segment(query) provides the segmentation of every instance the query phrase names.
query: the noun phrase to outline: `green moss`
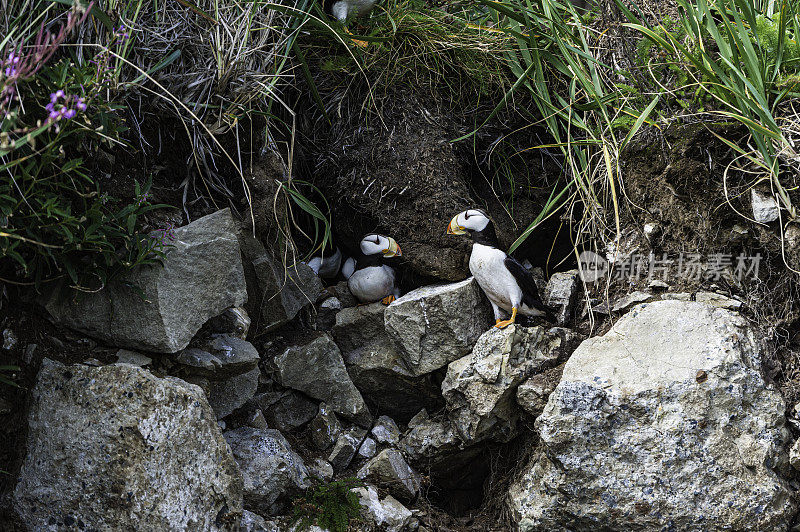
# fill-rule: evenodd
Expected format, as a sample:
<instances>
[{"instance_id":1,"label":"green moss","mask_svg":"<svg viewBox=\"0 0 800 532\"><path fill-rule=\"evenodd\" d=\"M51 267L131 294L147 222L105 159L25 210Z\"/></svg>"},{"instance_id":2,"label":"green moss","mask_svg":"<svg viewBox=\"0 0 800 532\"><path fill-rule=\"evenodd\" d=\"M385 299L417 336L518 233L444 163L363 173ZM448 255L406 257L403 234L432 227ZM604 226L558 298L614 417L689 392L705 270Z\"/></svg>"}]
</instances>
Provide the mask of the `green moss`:
<instances>
[{"instance_id":1,"label":"green moss","mask_svg":"<svg viewBox=\"0 0 800 532\"><path fill-rule=\"evenodd\" d=\"M304 496L294 501L293 506L293 522L298 524L300 530L305 530L314 525L333 532L346 532L351 522L359 520L361 508L358 495L350 490L365 485L357 478L346 478L341 480L325 483L319 483L308 490Z\"/></svg>"}]
</instances>

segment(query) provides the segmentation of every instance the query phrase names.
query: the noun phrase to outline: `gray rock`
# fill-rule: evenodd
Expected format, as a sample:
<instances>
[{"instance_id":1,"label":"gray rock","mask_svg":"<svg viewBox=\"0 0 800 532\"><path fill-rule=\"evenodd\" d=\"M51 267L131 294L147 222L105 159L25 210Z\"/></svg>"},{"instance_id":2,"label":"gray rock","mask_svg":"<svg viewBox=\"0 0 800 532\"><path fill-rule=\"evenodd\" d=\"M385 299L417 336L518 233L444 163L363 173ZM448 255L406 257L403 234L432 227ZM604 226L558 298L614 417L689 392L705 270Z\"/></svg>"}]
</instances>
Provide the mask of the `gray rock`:
<instances>
[{"instance_id":1,"label":"gray rock","mask_svg":"<svg viewBox=\"0 0 800 532\"><path fill-rule=\"evenodd\" d=\"M674 530L730 529L741 530L787 530L798 508L793 491L787 482L789 434L785 426L784 403L779 393L765 384L761 376L761 355L758 342L745 320L737 314L704 304L669 300L640 305L621 318L606 335L585 340L566 363L562 379L535 425L541 441L539 451L509 492L521 531L549 529Z\"/></svg>"},{"instance_id":2,"label":"gray rock","mask_svg":"<svg viewBox=\"0 0 800 532\"><path fill-rule=\"evenodd\" d=\"M333 466L327 461L321 458L317 458L308 466L309 474L313 477L326 482L332 480L334 473Z\"/></svg>"},{"instance_id":3,"label":"gray rock","mask_svg":"<svg viewBox=\"0 0 800 532\"><path fill-rule=\"evenodd\" d=\"M206 329L218 334L227 334L244 340L247 336L251 324L251 320L246 310L241 307L232 307L227 309L221 314L210 319L205 325Z\"/></svg>"},{"instance_id":4,"label":"gray rock","mask_svg":"<svg viewBox=\"0 0 800 532\"><path fill-rule=\"evenodd\" d=\"M25 364L31 364L33 360L35 354L39 344L33 343L26 345L24 352L23 361L24 359Z\"/></svg>"},{"instance_id":5,"label":"gray rock","mask_svg":"<svg viewBox=\"0 0 800 532\"><path fill-rule=\"evenodd\" d=\"M421 488L422 478L406 461L400 452L394 449L385 449L363 466L357 473L357 477L361 479L368 479L387 489L390 493L403 500L411 500L415 498Z\"/></svg>"},{"instance_id":6,"label":"gray rock","mask_svg":"<svg viewBox=\"0 0 800 532\"><path fill-rule=\"evenodd\" d=\"M538 417L543 411L549 396L557 385L560 379L560 368L553 368L553 369L534 375L518 386L516 393L516 400L518 405L529 414L534 417Z\"/></svg>"},{"instance_id":7,"label":"gray rock","mask_svg":"<svg viewBox=\"0 0 800 532\"><path fill-rule=\"evenodd\" d=\"M2 331L3 342L2 347L5 350L11 350L15 348L18 342L16 335L12 329L7 328Z\"/></svg>"},{"instance_id":8,"label":"gray rock","mask_svg":"<svg viewBox=\"0 0 800 532\"><path fill-rule=\"evenodd\" d=\"M334 447L329 456L328 460L332 465L336 471L341 471L347 468L352 460L364 439L366 437L367 431L358 427L352 427L339 434Z\"/></svg>"},{"instance_id":9,"label":"gray rock","mask_svg":"<svg viewBox=\"0 0 800 532\"><path fill-rule=\"evenodd\" d=\"M400 431L396 423L392 419L387 416L380 416L371 430L372 435L378 443L394 446L399 443Z\"/></svg>"},{"instance_id":10,"label":"gray rock","mask_svg":"<svg viewBox=\"0 0 800 532\"><path fill-rule=\"evenodd\" d=\"M152 364L152 358L137 352L124 349L119 349L116 354L117 359L116 364L128 364L140 367L148 366Z\"/></svg>"},{"instance_id":11,"label":"gray rock","mask_svg":"<svg viewBox=\"0 0 800 532\"><path fill-rule=\"evenodd\" d=\"M557 309L555 313L558 324L563 325L570 321L574 314L575 308L579 298L582 285L580 275L578 270L571 270L566 272L558 272L553 274L548 281L547 286L544 292L544 300L546 304Z\"/></svg>"},{"instance_id":12,"label":"gray rock","mask_svg":"<svg viewBox=\"0 0 800 532\"><path fill-rule=\"evenodd\" d=\"M181 365L186 367L187 371L192 374L211 376L222 366L222 361L218 358L207 351L197 348L191 348L183 349L174 356L174 361Z\"/></svg>"},{"instance_id":13,"label":"gray rock","mask_svg":"<svg viewBox=\"0 0 800 532\"><path fill-rule=\"evenodd\" d=\"M301 457L294 452L285 438L279 431L272 429L259 430L251 427L241 427L223 434L239 466L244 480L244 501L245 507L260 514L273 515L284 510L291 499L309 486L308 471Z\"/></svg>"},{"instance_id":14,"label":"gray rock","mask_svg":"<svg viewBox=\"0 0 800 532\"><path fill-rule=\"evenodd\" d=\"M305 264L298 262L293 265L286 265L251 234L241 231L239 236L247 279L247 290L251 297L246 308L252 320L252 326L258 334L276 329L293 319L302 308L315 302L323 290L322 283L312 269Z\"/></svg>"},{"instance_id":15,"label":"gray rock","mask_svg":"<svg viewBox=\"0 0 800 532\"><path fill-rule=\"evenodd\" d=\"M317 308L315 326L316 330L329 330L336 324L336 316L343 306L340 300L335 297L327 297Z\"/></svg>"},{"instance_id":16,"label":"gray rock","mask_svg":"<svg viewBox=\"0 0 800 532\"><path fill-rule=\"evenodd\" d=\"M242 510L242 477L215 422L213 413L199 389L175 378L157 378L146 370L128 365L112 365L96 368L80 365L67 366L45 359L33 390L27 437L27 453L14 494L14 506L27 527L34 530L66 529L73 530L79 518L88 530L140 530L144 526L152 530L233 530Z\"/></svg>"},{"instance_id":17,"label":"gray rock","mask_svg":"<svg viewBox=\"0 0 800 532\"><path fill-rule=\"evenodd\" d=\"M635 291L622 297L613 305L612 310L615 312L625 312L635 305L649 300L655 297L651 294L640 291Z\"/></svg>"},{"instance_id":18,"label":"gray rock","mask_svg":"<svg viewBox=\"0 0 800 532\"><path fill-rule=\"evenodd\" d=\"M351 490L358 495L360 503L362 507L361 514L365 521L379 530L390 532L400 532L407 529L413 515L411 511L390 495L381 500L376 489L372 486L364 486L366 487L355 488Z\"/></svg>"},{"instance_id":19,"label":"gray rock","mask_svg":"<svg viewBox=\"0 0 800 532\"><path fill-rule=\"evenodd\" d=\"M272 521L268 521L262 517L249 511L245 510L242 515L237 532L281 532L280 528Z\"/></svg>"},{"instance_id":20,"label":"gray rock","mask_svg":"<svg viewBox=\"0 0 800 532\"><path fill-rule=\"evenodd\" d=\"M489 439L500 442L507 442L516 435L516 425L519 413L514 399L517 386L529 376L549 369L568 357L576 342L576 335L567 329L534 327L529 328L513 325L502 329L491 328L478 340L471 354L451 363L442 385L442 392L450 420L463 441L473 443Z\"/></svg>"},{"instance_id":21,"label":"gray rock","mask_svg":"<svg viewBox=\"0 0 800 532\"><path fill-rule=\"evenodd\" d=\"M432 372L469 353L475 342L489 325L489 313L481 291L474 279L470 278L461 282L444 285L422 287L407 294L395 301L386 309L385 318L386 330L399 347L400 353L412 374L421 375Z\"/></svg>"},{"instance_id":22,"label":"gray rock","mask_svg":"<svg viewBox=\"0 0 800 532\"><path fill-rule=\"evenodd\" d=\"M260 370L256 368L247 372L222 380L212 380L208 382L208 400L218 418L222 418L227 416L253 398L257 390Z\"/></svg>"},{"instance_id":23,"label":"gray rock","mask_svg":"<svg viewBox=\"0 0 800 532\"><path fill-rule=\"evenodd\" d=\"M367 437L363 442L360 447L358 453L361 457L366 458L371 458L375 456L377 452L377 445L375 441L371 438Z\"/></svg>"},{"instance_id":24,"label":"gray rock","mask_svg":"<svg viewBox=\"0 0 800 532\"><path fill-rule=\"evenodd\" d=\"M669 290L669 284L662 280L654 279L648 283L648 287L652 290Z\"/></svg>"},{"instance_id":25,"label":"gray rock","mask_svg":"<svg viewBox=\"0 0 800 532\"><path fill-rule=\"evenodd\" d=\"M228 209L224 209L175 230L174 247L167 250L162 265L143 266L132 271L100 291L75 297L66 290L54 289L43 302L47 310L57 322L116 346L163 353L174 353L184 348L208 319L221 313L228 307L241 305L248 299L234 221Z\"/></svg>"},{"instance_id":26,"label":"gray rock","mask_svg":"<svg viewBox=\"0 0 800 532\"><path fill-rule=\"evenodd\" d=\"M256 367L260 360L259 354L255 347L249 342L240 338L226 334L222 334L213 336L206 341L201 343L201 347L210 353L220 361L220 366L214 370L215 377L240 374L251 370Z\"/></svg>"},{"instance_id":27,"label":"gray rock","mask_svg":"<svg viewBox=\"0 0 800 532\"><path fill-rule=\"evenodd\" d=\"M311 422L309 429L309 435L312 442L317 449L322 451L326 450L335 443L342 429L342 427L338 419L328 406L324 403L320 403L318 412L316 416Z\"/></svg>"},{"instance_id":28,"label":"gray rock","mask_svg":"<svg viewBox=\"0 0 800 532\"><path fill-rule=\"evenodd\" d=\"M701 291L694 294L684 293L668 293L661 296L663 300L691 301L693 294L696 302L719 308L731 310L740 310L743 304L740 300L713 292Z\"/></svg>"},{"instance_id":29,"label":"gray rock","mask_svg":"<svg viewBox=\"0 0 800 532\"><path fill-rule=\"evenodd\" d=\"M267 429L268 425L261 409L257 408L250 413L248 415L245 421L245 424L250 427L258 429Z\"/></svg>"},{"instance_id":30,"label":"gray rock","mask_svg":"<svg viewBox=\"0 0 800 532\"><path fill-rule=\"evenodd\" d=\"M772 194L764 193L755 189L751 189L751 196L753 216L756 222L766 224L776 221L779 217L779 207L775 198Z\"/></svg>"},{"instance_id":31,"label":"gray rock","mask_svg":"<svg viewBox=\"0 0 800 532\"><path fill-rule=\"evenodd\" d=\"M331 332L336 343L343 353L356 352L373 343L377 340L388 338L385 326L385 314L387 307L380 303L374 303L346 308L337 313L335 326Z\"/></svg>"},{"instance_id":32,"label":"gray rock","mask_svg":"<svg viewBox=\"0 0 800 532\"><path fill-rule=\"evenodd\" d=\"M267 418L275 427L283 432L288 432L296 430L310 421L317 415L318 409L318 405L303 395L292 390L289 390L280 394L278 398L267 408L262 407L267 414Z\"/></svg>"},{"instance_id":33,"label":"gray rock","mask_svg":"<svg viewBox=\"0 0 800 532\"><path fill-rule=\"evenodd\" d=\"M422 409L410 419L407 424L408 428L414 428L428 421L430 417L426 409Z\"/></svg>"},{"instance_id":34,"label":"gray rock","mask_svg":"<svg viewBox=\"0 0 800 532\"><path fill-rule=\"evenodd\" d=\"M326 333L304 344L290 347L274 359L281 385L301 391L318 400L323 401L335 412L364 426L368 426L371 420L371 415L360 393L351 380L346 370L339 348Z\"/></svg>"},{"instance_id":35,"label":"gray rock","mask_svg":"<svg viewBox=\"0 0 800 532\"><path fill-rule=\"evenodd\" d=\"M789 458L790 463L793 468L800 471L800 440L796 440L790 449Z\"/></svg>"},{"instance_id":36,"label":"gray rock","mask_svg":"<svg viewBox=\"0 0 800 532\"><path fill-rule=\"evenodd\" d=\"M369 405L376 409L404 419L425 407L435 408L441 404L439 387L430 376L415 377L408 369L393 341L389 337L384 326L384 315L387 307L379 303L349 308L338 313L336 318L337 322L332 331L334 338L342 351L345 363L353 382Z\"/></svg>"},{"instance_id":37,"label":"gray rock","mask_svg":"<svg viewBox=\"0 0 800 532\"><path fill-rule=\"evenodd\" d=\"M415 416L414 425L408 424L411 430L400 440L399 448L414 462L420 463L427 459L432 462L436 462L442 457L453 454L459 450L462 443L450 420L445 417L435 419L428 417L426 412L424 418L420 415Z\"/></svg>"}]
</instances>

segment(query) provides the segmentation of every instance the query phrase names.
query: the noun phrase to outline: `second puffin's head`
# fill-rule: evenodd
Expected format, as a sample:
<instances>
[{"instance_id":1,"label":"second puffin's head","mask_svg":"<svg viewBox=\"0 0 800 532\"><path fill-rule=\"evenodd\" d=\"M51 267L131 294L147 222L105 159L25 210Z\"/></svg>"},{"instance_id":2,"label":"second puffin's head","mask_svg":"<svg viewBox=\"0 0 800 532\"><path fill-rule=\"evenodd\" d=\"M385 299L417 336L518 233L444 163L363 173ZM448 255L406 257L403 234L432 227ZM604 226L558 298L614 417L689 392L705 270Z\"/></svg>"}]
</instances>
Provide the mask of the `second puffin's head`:
<instances>
[{"instance_id":1,"label":"second puffin's head","mask_svg":"<svg viewBox=\"0 0 800 532\"><path fill-rule=\"evenodd\" d=\"M453 217L448 226L447 234L461 235L470 232L482 232L491 222L487 213L481 209L468 209Z\"/></svg>"},{"instance_id":2,"label":"second puffin's head","mask_svg":"<svg viewBox=\"0 0 800 532\"><path fill-rule=\"evenodd\" d=\"M401 248L393 238L378 234L368 234L361 239L360 248L363 254L368 256L381 254L388 258L402 255Z\"/></svg>"}]
</instances>

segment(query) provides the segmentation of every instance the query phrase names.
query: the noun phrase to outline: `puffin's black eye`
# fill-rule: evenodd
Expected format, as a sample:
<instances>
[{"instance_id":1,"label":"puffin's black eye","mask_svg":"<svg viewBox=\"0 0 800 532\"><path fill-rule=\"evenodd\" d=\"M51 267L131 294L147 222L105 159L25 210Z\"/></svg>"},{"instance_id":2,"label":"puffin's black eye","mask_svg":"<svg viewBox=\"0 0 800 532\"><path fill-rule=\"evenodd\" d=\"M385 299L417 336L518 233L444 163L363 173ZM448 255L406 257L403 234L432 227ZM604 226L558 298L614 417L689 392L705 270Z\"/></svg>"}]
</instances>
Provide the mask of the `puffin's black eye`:
<instances>
[{"instance_id":1,"label":"puffin's black eye","mask_svg":"<svg viewBox=\"0 0 800 532\"><path fill-rule=\"evenodd\" d=\"M467 218L468 220L470 216L469 211L465 211L465 221Z\"/></svg>"},{"instance_id":2,"label":"puffin's black eye","mask_svg":"<svg viewBox=\"0 0 800 532\"><path fill-rule=\"evenodd\" d=\"M376 235L375 238L375 242L376 244L380 244L380 236Z\"/></svg>"}]
</instances>

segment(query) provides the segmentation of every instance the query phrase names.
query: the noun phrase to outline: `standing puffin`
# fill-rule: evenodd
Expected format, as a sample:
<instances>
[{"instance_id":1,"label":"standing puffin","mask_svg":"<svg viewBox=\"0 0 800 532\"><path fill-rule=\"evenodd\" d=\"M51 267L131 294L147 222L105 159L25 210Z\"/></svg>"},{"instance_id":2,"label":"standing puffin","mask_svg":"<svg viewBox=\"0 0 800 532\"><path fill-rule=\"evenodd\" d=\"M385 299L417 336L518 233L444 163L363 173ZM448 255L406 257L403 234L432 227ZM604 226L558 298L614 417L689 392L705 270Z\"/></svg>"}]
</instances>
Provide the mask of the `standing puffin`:
<instances>
[{"instance_id":1,"label":"standing puffin","mask_svg":"<svg viewBox=\"0 0 800 532\"><path fill-rule=\"evenodd\" d=\"M383 259L402 255L401 249L394 239L378 234L368 234L361 239L360 246L360 255L355 259L349 257L342 268L343 275L347 278L350 291L361 303L372 303L380 300L384 305L388 305L399 296L399 291L395 286L395 273L393 268L383 263Z\"/></svg>"},{"instance_id":2,"label":"standing puffin","mask_svg":"<svg viewBox=\"0 0 800 532\"><path fill-rule=\"evenodd\" d=\"M542 303L533 276L521 263L498 248L497 240L493 224L487 213L480 209L469 209L458 214L451 221L447 230L448 234L460 235L470 233L473 239L473 245L469 263L470 271L488 298L493 308L497 328L503 328L515 322L517 314L533 316L545 316L552 321L553 317L550 309ZM502 321L502 310L510 314L510 319Z\"/></svg>"}]
</instances>

